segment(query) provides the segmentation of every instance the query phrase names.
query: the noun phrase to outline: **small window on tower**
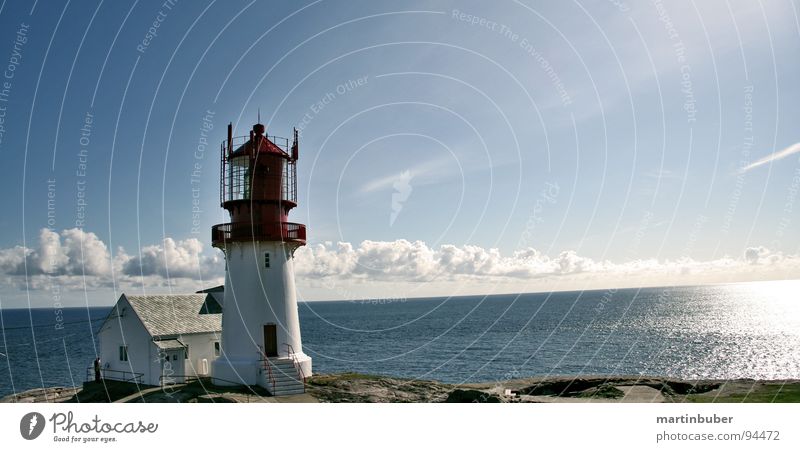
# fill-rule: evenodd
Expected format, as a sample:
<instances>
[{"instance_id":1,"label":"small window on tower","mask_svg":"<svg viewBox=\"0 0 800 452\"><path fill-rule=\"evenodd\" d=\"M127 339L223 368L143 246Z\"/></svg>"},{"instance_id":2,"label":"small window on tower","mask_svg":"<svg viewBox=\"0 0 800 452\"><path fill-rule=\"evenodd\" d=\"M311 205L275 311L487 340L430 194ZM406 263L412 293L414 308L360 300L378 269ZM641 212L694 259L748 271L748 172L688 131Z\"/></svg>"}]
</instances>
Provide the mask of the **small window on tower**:
<instances>
[{"instance_id":1,"label":"small window on tower","mask_svg":"<svg viewBox=\"0 0 800 452\"><path fill-rule=\"evenodd\" d=\"M269 253L265 253L265 268L269 268L270 266L270 257Z\"/></svg>"},{"instance_id":2,"label":"small window on tower","mask_svg":"<svg viewBox=\"0 0 800 452\"><path fill-rule=\"evenodd\" d=\"M218 342L214 342L214 355L218 357L219 355L220 357L220 343Z\"/></svg>"}]
</instances>

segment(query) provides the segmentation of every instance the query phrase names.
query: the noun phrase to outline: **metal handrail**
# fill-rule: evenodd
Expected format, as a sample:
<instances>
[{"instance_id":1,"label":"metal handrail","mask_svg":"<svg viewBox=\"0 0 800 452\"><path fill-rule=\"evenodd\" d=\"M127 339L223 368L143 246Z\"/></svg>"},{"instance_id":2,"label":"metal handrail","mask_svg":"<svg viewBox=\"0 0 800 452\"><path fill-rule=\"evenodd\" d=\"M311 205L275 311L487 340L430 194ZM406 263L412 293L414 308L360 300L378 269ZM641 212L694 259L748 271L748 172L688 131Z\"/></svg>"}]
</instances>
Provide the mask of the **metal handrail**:
<instances>
[{"instance_id":1,"label":"metal handrail","mask_svg":"<svg viewBox=\"0 0 800 452\"><path fill-rule=\"evenodd\" d=\"M289 138L272 135L264 134L263 137L269 140L284 151L290 154ZM233 148L230 151L243 145L250 141L250 136L234 136L231 143ZM229 151L227 148L227 142L226 140L222 142L225 151Z\"/></svg>"},{"instance_id":2,"label":"metal handrail","mask_svg":"<svg viewBox=\"0 0 800 452\"><path fill-rule=\"evenodd\" d=\"M279 240L285 242L297 242L304 244L306 240L306 226L302 224L286 222L262 223L239 222L235 223L225 223L212 226L212 245L219 247L228 242L237 241L268 240Z\"/></svg>"},{"instance_id":3,"label":"metal handrail","mask_svg":"<svg viewBox=\"0 0 800 452\"><path fill-rule=\"evenodd\" d=\"M276 384L276 382L271 368L272 366L269 359L265 353L261 352L260 353L262 357L263 358L259 361L263 361L265 367L268 372L268 378L272 385L272 392L274 395Z\"/></svg>"},{"instance_id":4,"label":"metal handrail","mask_svg":"<svg viewBox=\"0 0 800 452\"><path fill-rule=\"evenodd\" d=\"M306 382L306 378L299 362L296 357L296 353L294 351L292 346L287 343L283 344L287 346L287 354L292 360L294 366L298 372L302 379L304 384L304 386Z\"/></svg>"},{"instance_id":5,"label":"metal handrail","mask_svg":"<svg viewBox=\"0 0 800 452\"><path fill-rule=\"evenodd\" d=\"M133 382L141 384L144 373L124 371L117 370L111 369L101 369L101 379L105 379L126 382ZM87 367L87 375L86 382L94 381L94 366ZM108 373L117 374L122 374L121 379L113 376L109 378L107 375ZM125 378L129 374L132 376L129 378Z\"/></svg>"}]
</instances>

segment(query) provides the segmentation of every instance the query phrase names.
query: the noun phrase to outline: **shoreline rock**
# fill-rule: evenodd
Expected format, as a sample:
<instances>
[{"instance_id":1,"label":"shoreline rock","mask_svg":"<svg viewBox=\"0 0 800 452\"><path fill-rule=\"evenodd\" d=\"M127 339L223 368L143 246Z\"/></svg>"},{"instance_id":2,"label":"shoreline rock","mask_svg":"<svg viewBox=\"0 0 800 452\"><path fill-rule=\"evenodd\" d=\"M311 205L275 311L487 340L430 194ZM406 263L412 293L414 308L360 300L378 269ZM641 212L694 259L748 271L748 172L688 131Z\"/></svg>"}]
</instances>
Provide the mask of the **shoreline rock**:
<instances>
[{"instance_id":1,"label":"shoreline rock","mask_svg":"<svg viewBox=\"0 0 800 452\"><path fill-rule=\"evenodd\" d=\"M53 403L64 402L74 397L82 388L64 387L51 387L49 388L37 388L28 390L15 394L8 395L0 398L0 403Z\"/></svg>"},{"instance_id":2,"label":"shoreline rock","mask_svg":"<svg viewBox=\"0 0 800 452\"><path fill-rule=\"evenodd\" d=\"M615 403L665 402L800 402L800 380L685 380L645 376L566 376L536 377L494 382L456 384L352 373L314 375L308 379L305 394L286 397L272 397L261 388L237 387L214 387L208 380L160 388L109 381L101 383L88 382L81 388L37 388L0 398L0 403L79 402L209 403L231 402L242 403L267 402L380 403L498 403L563 403L608 402Z\"/></svg>"}]
</instances>

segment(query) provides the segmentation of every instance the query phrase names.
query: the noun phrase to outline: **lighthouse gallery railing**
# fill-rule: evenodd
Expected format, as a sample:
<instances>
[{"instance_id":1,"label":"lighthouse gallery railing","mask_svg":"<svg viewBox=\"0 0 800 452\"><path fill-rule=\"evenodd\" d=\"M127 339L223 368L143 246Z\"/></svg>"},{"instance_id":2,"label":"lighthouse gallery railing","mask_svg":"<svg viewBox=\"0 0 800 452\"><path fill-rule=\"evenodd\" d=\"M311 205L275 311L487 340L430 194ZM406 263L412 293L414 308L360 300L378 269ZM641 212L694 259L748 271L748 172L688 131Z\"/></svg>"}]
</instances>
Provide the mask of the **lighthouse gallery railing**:
<instances>
[{"instance_id":1,"label":"lighthouse gallery railing","mask_svg":"<svg viewBox=\"0 0 800 452\"><path fill-rule=\"evenodd\" d=\"M245 222L241 223L229 223L219 224L212 227L212 244L216 247L223 246L226 242L247 241L256 241L260 240L271 241L298 242L305 243L306 239L306 227L302 224L285 222L265 223L254 223Z\"/></svg>"}]
</instances>

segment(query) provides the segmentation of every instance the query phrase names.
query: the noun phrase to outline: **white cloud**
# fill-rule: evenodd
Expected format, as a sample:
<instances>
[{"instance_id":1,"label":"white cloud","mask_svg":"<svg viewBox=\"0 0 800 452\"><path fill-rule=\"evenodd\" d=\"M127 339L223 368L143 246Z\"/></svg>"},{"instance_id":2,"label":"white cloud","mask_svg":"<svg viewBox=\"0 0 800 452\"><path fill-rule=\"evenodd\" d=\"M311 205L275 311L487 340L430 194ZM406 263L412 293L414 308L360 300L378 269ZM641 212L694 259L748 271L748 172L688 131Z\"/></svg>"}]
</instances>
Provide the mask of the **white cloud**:
<instances>
[{"instance_id":1,"label":"white cloud","mask_svg":"<svg viewBox=\"0 0 800 452\"><path fill-rule=\"evenodd\" d=\"M331 243L312 245L299 248L295 254L295 268L296 272L307 275L317 277L324 277L342 274L348 274L352 272L357 260L357 259L351 244L339 242L337 249L330 249Z\"/></svg>"},{"instance_id":2,"label":"white cloud","mask_svg":"<svg viewBox=\"0 0 800 452\"><path fill-rule=\"evenodd\" d=\"M160 276L164 278L182 278L201 279L204 274L213 274L219 272L218 266L225 266L219 255L215 253L211 256L203 256L203 245L198 239L194 238L178 241L171 238L165 238L163 244L147 246L142 249L140 255L126 261L122 268L124 274L132 276Z\"/></svg>"},{"instance_id":3,"label":"white cloud","mask_svg":"<svg viewBox=\"0 0 800 452\"><path fill-rule=\"evenodd\" d=\"M97 237L94 233L86 232L80 229L70 229L62 232L63 246L61 246L61 254L57 256L57 261L67 274L75 275L80 274L102 276L109 276L111 271L111 255L104 242ZM43 270L46 269L46 263L43 263ZM41 230L44 235L46 230Z\"/></svg>"},{"instance_id":4,"label":"white cloud","mask_svg":"<svg viewBox=\"0 0 800 452\"><path fill-rule=\"evenodd\" d=\"M110 255L104 243L93 233L88 233L78 229L65 230L60 233L47 229L42 229L39 234L38 245L36 249L27 248L20 246L0 250L0 272L11 275L36 275L40 274L57 275L77 275L108 276L111 271L111 264Z\"/></svg>"},{"instance_id":5,"label":"white cloud","mask_svg":"<svg viewBox=\"0 0 800 452\"><path fill-rule=\"evenodd\" d=\"M0 250L0 272L4 274L16 275L17 274L24 274L24 268L25 260L32 256L33 250L20 246L16 246L12 248Z\"/></svg>"},{"instance_id":6,"label":"white cloud","mask_svg":"<svg viewBox=\"0 0 800 452\"><path fill-rule=\"evenodd\" d=\"M59 234L48 229L41 229L39 239L39 251L37 254L38 257L35 268L45 273L61 273L69 262L69 258L63 248L62 250L61 240ZM35 270L32 268L28 268L29 271Z\"/></svg>"},{"instance_id":7,"label":"white cloud","mask_svg":"<svg viewBox=\"0 0 800 452\"><path fill-rule=\"evenodd\" d=\"M740 173L744 173L758 167L777 160L782 159L796 153L800 152L800 143L796 143L788 147L764 157L744 167L739 170Z\"/></svg>"}]
</instances>

